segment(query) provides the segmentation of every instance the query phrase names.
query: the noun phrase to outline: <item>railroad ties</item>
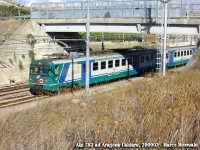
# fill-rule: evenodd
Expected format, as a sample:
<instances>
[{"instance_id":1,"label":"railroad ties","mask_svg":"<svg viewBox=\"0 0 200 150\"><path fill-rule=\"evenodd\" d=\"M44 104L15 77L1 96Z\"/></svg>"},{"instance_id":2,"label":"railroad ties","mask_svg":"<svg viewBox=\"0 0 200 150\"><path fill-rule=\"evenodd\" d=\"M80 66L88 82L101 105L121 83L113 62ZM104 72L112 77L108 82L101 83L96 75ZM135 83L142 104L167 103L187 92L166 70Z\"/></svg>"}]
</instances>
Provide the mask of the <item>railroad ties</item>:
<instances>
[{"instance_id":1,"label":"railroad ties","mask_svg":"<svg viewBox=\"0 0 200 150\"><path fill-rule=\"evenodd\" d=\"M27 102L29 102L35 100L36 96L30 94L29 89L27 85L28 84L21 84L23 85L18 85L8 86L1 88L0 89L0 108L8 107L13 106Z\"/></svg>"}]
</instances>

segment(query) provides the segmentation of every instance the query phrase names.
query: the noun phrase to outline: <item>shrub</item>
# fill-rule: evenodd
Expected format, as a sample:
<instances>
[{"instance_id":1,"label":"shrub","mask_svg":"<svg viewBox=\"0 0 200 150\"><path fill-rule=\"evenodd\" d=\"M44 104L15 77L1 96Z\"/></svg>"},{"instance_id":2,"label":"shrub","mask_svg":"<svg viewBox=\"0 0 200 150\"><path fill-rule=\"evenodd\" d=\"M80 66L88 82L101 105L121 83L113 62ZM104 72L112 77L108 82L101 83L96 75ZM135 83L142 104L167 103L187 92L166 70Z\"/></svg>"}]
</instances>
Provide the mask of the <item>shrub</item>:
<instances>
[{"instance_id":1,"label":"shrub","mask_svg":"<svg viewBox=\"0 0 200 150\"><path fill-rule=\"evenodd\" d=\"M20 71L24 69L23 65L20 59L19 62L18 66L20 70Z\"/></svg>"},{"instance_id":2,"label":"shrub","mask_svg":"<svg viewBox=\"0 0 200 150\"><path fill-rule=\"evenodd\" d=\"M14 53L14 59L16 63L17 61L17 59L15 51Z\"/></svg>"},{"instance_id":3,"label":"shrub","mask_svg":"<svg viewBox=\"0 0 200 150\"><path fill-rule=\"evenodd\" d=\"M31 59L31 61L33 61L35 56L34 52L31 50L29 50L28 55Z\"/></svg>"},{"instance_id":4,"label":"shrub","mask_svg":"<svg viewBox=\"0 0 200 150\"><path fill-rule=\"evenodd\" d=\"M123 34L121 33L104 33L104 40L107 41L112 41L114 42L115 40L120 41L122 41L123 37ZM124 41L133 41L138 40L138 41L142 39L141 35L140 34L132 33L126 33L128 34L124 34ZM96 37L94 38L90 38L91 40L95 39L97 41L101 41L102 39L102 33L91 32L90 35L92 37ZM84 33L80 32L79 35L82 39L85 39L86 37L86 33Z\"/></svg>"},{"instance_id":5,"label":"shrub","mask_svg":"<svg viewBox=\"0 0 200 150\"><path fill-rule=\"evenodd\" d=\"M9 62L13 65L13 63L12 59L9 58Z\"/></svg>"},{"instance_id":6,"label":"shrub","mask_svg":"<svg viewBox=\"0 0 200 150\"><path fill-rule=\"evenodd\" d=\"M23 54L22 53L22 58L25 59L25 55Z\"/></svg>"}]
</instances>

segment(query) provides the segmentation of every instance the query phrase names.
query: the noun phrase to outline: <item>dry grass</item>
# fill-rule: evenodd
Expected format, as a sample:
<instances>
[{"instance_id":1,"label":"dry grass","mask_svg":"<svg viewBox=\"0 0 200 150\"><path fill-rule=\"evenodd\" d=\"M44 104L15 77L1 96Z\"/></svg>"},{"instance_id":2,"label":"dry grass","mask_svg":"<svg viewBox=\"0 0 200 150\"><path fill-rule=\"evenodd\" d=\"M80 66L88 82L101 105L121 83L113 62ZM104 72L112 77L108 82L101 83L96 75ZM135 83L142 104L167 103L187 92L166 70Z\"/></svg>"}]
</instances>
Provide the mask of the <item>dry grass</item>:
<instances>
[{"instance_id":1,"label":"dry grass","mask_svg":"<svg viewBox=\"0 0 200 150\"><path fill-rule=\"evenodd\" d=\"M127 87L116 88L111 92L105 93L93 94L91 103L88 103L86 107L82 107L78 104L72 103L71 99L66 98L66 95L57 98L56 97L54 102L48 102L43 105L38 105L38 107L16 113L10 113L10 115L1 118L0 131L0 149L18 150L51 149L57 149L62 150L73 149L77 142L112 143L120 143L124 142L129 143L156 142L162 144L163 142L174 143L180 142L185 143L199 143L200 139L200 72L194 71L193 71L182 74L177 74L169 75L164 78L158 78L143 81L133 82ZM61 100L56 101L58 98Z\"/></svg>"}]
</instances>

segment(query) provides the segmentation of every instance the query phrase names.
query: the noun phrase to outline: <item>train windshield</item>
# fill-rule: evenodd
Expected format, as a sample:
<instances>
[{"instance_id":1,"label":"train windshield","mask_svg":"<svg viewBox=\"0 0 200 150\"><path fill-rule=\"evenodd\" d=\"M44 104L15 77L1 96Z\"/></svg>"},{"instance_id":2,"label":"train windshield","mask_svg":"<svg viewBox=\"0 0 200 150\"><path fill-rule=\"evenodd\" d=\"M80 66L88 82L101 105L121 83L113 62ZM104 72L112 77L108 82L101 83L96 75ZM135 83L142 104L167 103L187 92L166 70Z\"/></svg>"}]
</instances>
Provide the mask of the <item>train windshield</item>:
<instances>
[{"instance_id":1,"label":"train windshield","mask_svg":"<svg viewBox=\"0 0 200 150\"><path fill-rule=\"evenodd\" d=\"M49 73L49 66L45 65L41 66L39 66L39 75L48 75Z\"/></svg>"},{"instance_id":2,"label":"train windshield","mask_svg":"<svg viewBox=\"0 0 200 150\"><path fill-rule=\"evenodd\" d=\"M31 66L30 69L30 74L41 75L48 75L49 73L49 71L50 67L46 65L43 65L39 66Z\"/></svg>"},{"instance_id":3,"label":"train windshield","mask_svg":"<svg viewBox=\"0 0 200 150\"><path fill-rule=\"evenodd\" d=\"M34 66L31 66L30 69L30 74L32 74L37 75L38 73L38 67Z\"/></svg>"}]
</instances>

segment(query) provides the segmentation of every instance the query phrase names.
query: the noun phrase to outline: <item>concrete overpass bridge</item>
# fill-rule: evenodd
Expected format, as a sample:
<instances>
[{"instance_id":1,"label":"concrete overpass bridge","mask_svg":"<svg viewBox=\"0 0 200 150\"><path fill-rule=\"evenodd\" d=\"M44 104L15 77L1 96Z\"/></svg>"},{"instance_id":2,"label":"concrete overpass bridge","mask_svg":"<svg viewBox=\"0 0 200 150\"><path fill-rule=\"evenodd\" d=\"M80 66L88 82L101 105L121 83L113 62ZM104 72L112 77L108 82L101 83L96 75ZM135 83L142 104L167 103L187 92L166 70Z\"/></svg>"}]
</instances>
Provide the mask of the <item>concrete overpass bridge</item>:
<instances>
[{"instance_id":1,"label":"concrete overpass bridge","mask_svg":"<svg viewBox=\"0 0 200 150\"><path fill-rule=\"evenodd\" d=\"M91 22L90 31L93 32L104 32L127 33L148 33L157 34L161 33L162 29L161 27L163 14L163 10L162 3L158 0L112 0L109 1L105 0L100 1L90 1L90 24ZM38 22L42 28L46 32L86 32L87 1L70 1L72 2L56 3L32 3L31 8L31 19ZM200 3L189 3L185 0L171 0L168 4L168 34L185 35L199 35L200 29Z\"/></svg>"}]
</instances>

